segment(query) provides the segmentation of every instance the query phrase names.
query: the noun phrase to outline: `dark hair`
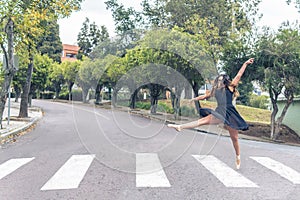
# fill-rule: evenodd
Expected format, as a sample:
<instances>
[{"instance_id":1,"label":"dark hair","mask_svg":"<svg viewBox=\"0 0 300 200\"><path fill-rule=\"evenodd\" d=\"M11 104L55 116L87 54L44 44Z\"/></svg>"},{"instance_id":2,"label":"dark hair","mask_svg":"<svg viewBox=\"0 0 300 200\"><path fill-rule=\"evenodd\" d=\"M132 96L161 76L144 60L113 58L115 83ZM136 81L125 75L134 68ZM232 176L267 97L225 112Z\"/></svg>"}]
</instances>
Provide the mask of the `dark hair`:
<instances>
[{"instance_id":1,"label":"dark hair","mask_svg":"<svg viewBox=\"0 0 300 200\"><path fill-rule=\"evenodd\" d=\"M230 78L227 74L222 74L220 75L219 75L215 78L213 86L211 92L211 96L214 96L215 94L215 90L218 89L219 89L219 78L222 77L224 78L221 80L223 83L222 89L223 88L227 87L232 86ZM239 93L235 86L234 87L234 91L233 89L234 97L238 97L239 95Z\"/></svg>"}]
</instances>

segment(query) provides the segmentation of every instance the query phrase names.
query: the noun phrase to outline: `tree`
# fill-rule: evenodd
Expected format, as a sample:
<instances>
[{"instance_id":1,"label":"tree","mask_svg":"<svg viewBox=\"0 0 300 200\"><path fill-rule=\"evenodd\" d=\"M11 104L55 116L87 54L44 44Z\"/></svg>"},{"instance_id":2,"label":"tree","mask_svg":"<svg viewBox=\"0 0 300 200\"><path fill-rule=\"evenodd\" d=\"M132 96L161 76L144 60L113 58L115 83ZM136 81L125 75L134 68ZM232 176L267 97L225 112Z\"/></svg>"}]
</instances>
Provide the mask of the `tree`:
<instances>
[{"instance_id":1,"label":"tree","mask_svg":"<svg viewBox=\"0 0 300 200\"><path fill-rule=\"evenodd\" d=\"M259 41L257 58L258 62L265 70L265 78L261 81L263 85L269 92L272 105L271 124L271 138L276 140L280 132L280 128L283 120L289 107L292 103L296 94L300 93L300 50L299 52L300 44L300 37L299 26L292 28L289 24L284 24L278 31L278 33L273 33L266 32ZM276 119L278 112L278 106L277 104L279 97L282 92L285 98L285 105L282 111Z\"/></svg>"},{"instance_id":2,"label":"tree","mask_svg":"<svg viewBox=\"0 0 300 200\"><path fill-rule=\"evenodd\" d=\"M127 49L130 49L137 45L136 44L125 39L128 38L126 33L122 36L118 36L115 38L110 39L108 38L100 42L90 54L89 57L92 59L102 59L106 60L106 56L113 57L123 57L126 53ZM99 81L96 87L95 94L96 99L95 104L99 104L101 99L100 96L101 89L102 89L105 83L107 83L108 77L104 77L105 81L102 80L102 77ZM103 75L106 76L105 72ZM115 59L111 60L114 61L114 60Z\"/></svg>"},{"instance_id":3,"label":"tree","mask_svg":"<svg viewBox=\"0 0 300 200\"><path fill-rule=\"evenodd\" d=\"M292 3L296 5L294 6L299 9L298 13L299 11L300 13L300 0L286 0L287 3L290 4Z\"/></svg>"},{"instance_id":4,"label":"tree","mask_svg":"<svg viewBox=\"0 0 300 200\"><path fill-rule=\"evenodd\" d=\"M140 22L142 22L142 18L140 13L134 10L135 9L131 7L129 8L125 8L124 5L118 3L117 0L109 0L105 2L105 3L107 7L106 8L111 10L113 19L114 19L115 23L115 29L118 35L122 35L127 34L133 30L137 29L140 25L141 26Z\"/></svg>"},{"instance_id":5,"label":"tree","mask_svg":"<svg viewBox=\"0 0 300 200\"><path fill-rule=\"evenodd\" d=\"M74 61L65 61L61 63L62 73L63 76L68 86L69 96L69 101L73 100L72 99L72 88L76 80L76 78L78 74L78 70L79 70L82 63L82 61L78 60Z\"/></svg>"},{"instance_id":6,"label":"tree","mask_svg":"<svg viewBox=\"0 0 300 200\"><path fill-rule=\"evenodd\" d=\"M60 90L61 92L61 87L65 81L63 75L63 70L62 65L56 62L54 62L50 67L49 71L49 75L47 81L47 87L50 88L54 88L55 94L55 98L58 98L59 96Z\"/></svg>"},{"instance_id":7,"label":"tree","mask_svg":"<svg viewBox=\"0 0 300 200\"><path fill-rule=\"evenodd\" d=\"M143 10L143 17L144 15L146 19L142 19L145 21L144 24L148 24L149 28L153 29L160 28L166 28L167 26L167 13L165 10L165 2L160 0L153 0L155 1L149 0L143 0L141 6L142 4Z\"/></svg>"},{"instance_id":8,"label":"tree","mask_svg":"<svg viewBox=\"0 0 300 200\"><path fill-rule=\"evenodd\" d=\"M103 59L95 59L93 60L86 57L84 57L82 64L79 68L77 80L77 82L82 89L82 92L83 102L86 103L89 101L86 101L89 89L94 88L92 89L96 89L96 87L101 87L97 89L99 90L100 92L103 87L103 83L106 82L106 75L104 75L105 70L108 68L109 62L108 64L109 59L114 59L113 57L109 56L108 56ZM99 104L101 99L99 99L98 102ZM113 60L109 61L113 63ZM96 98L100 98L100 95L99 97Z\"/></svg>"},{"instance_id":9,"label":"tree","mask_svg":"<svg viewBox=\"0 0 300 200\"><path fill-rule=\"evenodd\" d=\"M46 87L50 69L52 64L53 64L53 60L46 55L44 54L45 55L36 54L34 58L34 67L32 77L31 85L29 95L29 106L31 106L31 104L32 96L36 94L44 91Z\"/></svg>"},{"instance_id":10,"label":"tree","mask_svg":"<svg viewBox=\"0 0 300 200\"><path fill-rule=\"evenodd\" d=\"M48 55L52 60L56 62L61 63L61 59L62 49L63 51L62 43L59 36L59 26L56 19L52 21L48 21L42 22L46 25L45 27L46 29L44 33L38 38L37 47L38 52L42 53L40 54L43 55Z\"/></svg>"},{"instance_id":11,"label":"tree","mask_svg":"<svg viewBox=\"0 0 300 200\"><path fill-rule=\"evenodd\" d=\"M89 25L90 22L88 18L86 18L82 26L81 31L78 35L77 40L78 44L80 48L78 55L78 59L82 59L82 56L89 56L89 55L92 51L99 43L104 41L108 39L109 37L109 35L106 27L101 25L100 30L94 22L90 24Z\"/></svg>"},{"instance_id":12,"label":"tree","mask_svg":"<svg viewBox=\"0 0 300 200\"><path fill-rule=\"evenodd\" d=\"M217 73L214 67L212 59L207 53L203 47L201 43L194 35L189 34L185 32L179 28L175 28L170 31L166 29L162 30L149 31L139 43L142 48L148 48L153 49L153 53L147 56L151 61L148 62L163 64L170 67L175 70L179 73L187 80L189 84L193 89L195 95L198 95L199 86L205 82L203 81L209 79L212 75ZM174 88L175 95L172 95L174 104L175 115L180 116L180 99L182 91L186 87L183 81L172 82L172 81L168 83L169 90L170 89ZM196 107L198 108L201 106L197 102Z\"/></svg>"},{"instance_id":13,"label":"tree","mask_svg":"<svg viewBox=\"0 0 300 200\"><path fill-rule=\"evenodd\" d=\"M36 54L34 57L34 62L33 77L31 85L31 89L29 97L29 105L31 105L31 99L32 95L36 92L36 90L42 91L45 89L48 75L49 74L50 66L52 65L53 61L46 55L41 56L43 55ZM13 79L13 84L16 94L16 101L19 101L17 100L21 92L22 87L26 82L27 63L26 60L27 58L20 55L19 57L20 63L19 68L16 74Z\"/></svg>"},{"instance_id":14,"label":"tree","mask_svg":"<svg viewBox=\"0 0 300 200\"><path fill-rule=\"evenodd\" d=\"M82 0L50 0L40 1L36 0L30 1L11 1L5 0L0 2L0 11L1 15L0 22L1 26L0 33L0 43L1 49L4 54L7 65L6 66L4 76L4 81L1 88L0 97L1 100L0 105L0 123L2 127L2 117L6 101L8 89L10 86L11 82L16 70L13 60L14 49L17 44L26 44L29 55L28 63L27 80L23 90L23 98L22 98L19 117L28 117L28 95L30 87L31 76L33 67L33 56L36 48L35 43L36 39L39 35L43 34L43 30L41 22L45 20L54 19L70 15L72 11L80 8L80 4Z\"/></svg>"}]
</instances>

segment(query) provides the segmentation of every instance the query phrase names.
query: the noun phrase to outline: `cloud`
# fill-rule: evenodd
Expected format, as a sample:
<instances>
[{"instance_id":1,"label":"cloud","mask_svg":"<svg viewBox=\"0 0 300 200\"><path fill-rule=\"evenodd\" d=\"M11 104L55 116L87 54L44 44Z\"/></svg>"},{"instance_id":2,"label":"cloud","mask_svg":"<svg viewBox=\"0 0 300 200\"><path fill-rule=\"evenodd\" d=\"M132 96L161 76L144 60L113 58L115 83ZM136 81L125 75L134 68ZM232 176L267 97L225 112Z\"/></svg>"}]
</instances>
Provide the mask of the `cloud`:
<instances>
[{"instance_id":1,"label":"cloud","mask_svg":"<svg viewBox=\"0 0 300 200\"><path fill-rule=\"evenodd\" d=\"M300 15L294 5L287 5L286 1L280 0L263 0L260 5L260 8L259 12L263 14L263 16L261 20L258 24L260 26L267 26L271 27L274 29L278 29L282 22L289 20L291 22L293 22L300 18Z\"/></svg>"},{"instance_id":2,"label":"cloud","mask_svg":"<svg viewBox=\"0 0 300 200\"><path fill-rule=\"evenodd\" d=\"M114 22L112 18L112 13L108 10L106 10L105 0L85 0L82 4L82 8L80 12L75 12L68 18L63 19L59 20L60 28L60 36L63 43L71 44L75 44L77 40L77 36L84 21L87 16L91 22L95 22L99 27L103 25L106 26L109 32L110 36L114 36ZM264 16L258 24L260 26L266 25L276 29L279 27L282 22L287 20L294 21L299 18L300 15L294 5L287 5L284 0L262 0L260 7L260 12ZM119 3L123 4L126 8L131 7L135 8L137 10L141 10L141 5L142 0L118 0Z\"/></svg>"}]
</instances>

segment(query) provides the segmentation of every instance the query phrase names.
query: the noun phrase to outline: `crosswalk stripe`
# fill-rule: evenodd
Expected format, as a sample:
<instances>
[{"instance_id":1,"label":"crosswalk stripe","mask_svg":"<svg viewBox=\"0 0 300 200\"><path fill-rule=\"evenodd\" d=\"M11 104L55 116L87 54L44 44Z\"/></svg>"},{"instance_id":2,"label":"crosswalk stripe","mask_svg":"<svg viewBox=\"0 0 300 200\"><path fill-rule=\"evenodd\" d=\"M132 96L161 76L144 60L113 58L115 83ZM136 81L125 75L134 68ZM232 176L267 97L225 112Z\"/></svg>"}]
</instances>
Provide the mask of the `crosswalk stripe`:
<instances>
[{"instance_id":1,"label":"crosswalk stripe","mask_svg":"<svg viewBox=\"0 0 300 200\"><path fill-rule=\"evenodd\" d=\"M294 184L300 184L300 173L299 173L293 169L283 164L268 157L249 157L252 159L269 169L271 170L290 181Z\"/></svg>"},{"instance_id":2,"label":"crosswalk stripe","mask_svg":"<svg viewBox=\"0 0 300 200\"><path fill-rule=\"evenodd\" d=\"M140 153L136 154L136 187L171 187L171 186L164 172L157 154L149 153Z\"/></svg>"},{"instance_id":3,"label":"crosswalk stripe","mask_svg":"<svg viewBox=\"0 0 300 200\"><path fill-rule=\"evenodd\" d=\"M253 188L254 187L258 187L257 185L231 168L221 161L215 157L211 155L191 155L199 162L215 176L227 187L249 187Z\"/></svg>"},{"instance_id":4,"label":"crosswalk stripe","mask_svg":"<svg viewBox=\"0 0 300 200\"><path fill-rule=\"evenodd\" d=\"M96 155L73 155L53 176L41 189L42 190L50 190L69 189L73 189L78 187L80 183L92 162L95 156Z\"/></svg>"},{"instance_id":5,"label":"crosswalk stripe","mask_svg":"<svg viewBox=\"0 0 300 200\"><path fill-rule=\"evenodd\" d=\"M11 159L0 165L0 180L11 173L19 168L24 165L28 163L34 159L36 159L33 157L31 158L25 158Z\"/></svg>"}]
</instances>

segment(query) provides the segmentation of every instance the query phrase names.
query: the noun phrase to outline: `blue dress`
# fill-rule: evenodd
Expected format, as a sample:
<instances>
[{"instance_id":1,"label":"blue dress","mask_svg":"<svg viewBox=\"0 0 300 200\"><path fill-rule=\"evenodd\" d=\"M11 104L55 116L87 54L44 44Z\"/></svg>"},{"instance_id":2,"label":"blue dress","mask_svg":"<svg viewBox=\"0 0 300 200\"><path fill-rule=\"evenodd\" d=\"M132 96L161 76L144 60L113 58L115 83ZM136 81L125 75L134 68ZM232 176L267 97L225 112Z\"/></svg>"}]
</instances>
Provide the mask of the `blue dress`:
<instances>
[{"instance_id":1,"label":"blue dress","mask_svg":"<svg viewBox=\"0 0 300 200\"><path fill-rule=\"evenodd\" d=\"M211 114L215 117L223 121L225 125L227 125L234 129L239 130L248 130L249 126L248 125L245 121L240 115L237 111L233 104L232 105L233 92L230 91L228 87L226 87L221 89L217 89L215 92L215 97L217 101L217 106L215 110L214 110L207 108L200 108L200 115L202 116L206 116L210 114Z\"/></svg>"}]
</instances>

